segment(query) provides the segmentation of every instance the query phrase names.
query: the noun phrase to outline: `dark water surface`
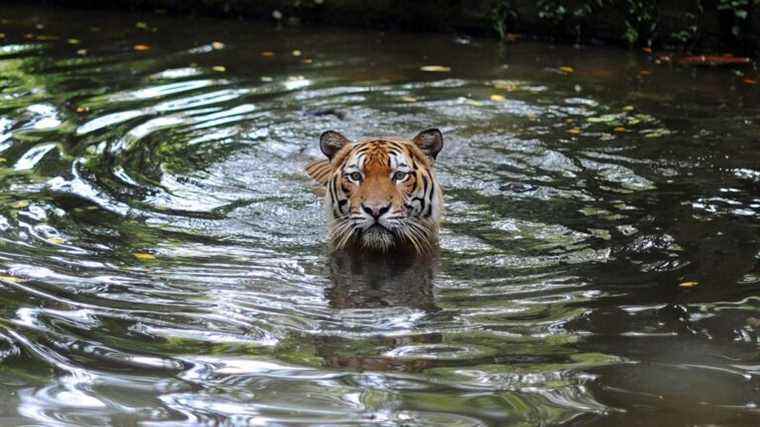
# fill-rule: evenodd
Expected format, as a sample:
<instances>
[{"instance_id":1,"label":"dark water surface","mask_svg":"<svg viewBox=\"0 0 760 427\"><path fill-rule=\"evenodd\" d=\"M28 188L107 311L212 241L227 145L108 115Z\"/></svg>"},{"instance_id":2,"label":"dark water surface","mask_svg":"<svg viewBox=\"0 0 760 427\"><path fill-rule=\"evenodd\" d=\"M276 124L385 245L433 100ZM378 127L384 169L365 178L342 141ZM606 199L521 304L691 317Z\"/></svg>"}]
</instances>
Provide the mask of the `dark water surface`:
<instances>
[{"instance_id":1,"label":"dark water surface","mask_svg":"<svg viewBox=\"0 0 760 427\"><path fill-rule=\"evenodd\" d=\"M760 102L757 87L728 69L696 69L650 64L641 52L522 43L502 49L494 42L439 36L311 29L280 29L238 22L40 10L4 6L0 14L0 324L0 425L348 424L353 425L759 425L760 416ZM448 138L438 161L447 207L438 260L359 260L327 254L324 214L302 167L320 154L316 142L321 131L334 128L352 137L393 134L407 136L436 125ZM448 72L422 72L429 64L450 67Z\"/></svg>"}]
</instances>

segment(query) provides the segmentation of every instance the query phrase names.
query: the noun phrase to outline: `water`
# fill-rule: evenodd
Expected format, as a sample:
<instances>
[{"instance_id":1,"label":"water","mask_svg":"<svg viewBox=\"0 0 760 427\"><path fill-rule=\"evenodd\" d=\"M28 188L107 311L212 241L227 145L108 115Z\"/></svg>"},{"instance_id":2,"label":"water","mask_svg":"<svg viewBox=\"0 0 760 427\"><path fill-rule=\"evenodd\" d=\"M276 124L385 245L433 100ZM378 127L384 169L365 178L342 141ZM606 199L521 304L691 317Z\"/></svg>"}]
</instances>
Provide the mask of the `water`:
<instances>
[{"instance_id":1,"label":"water","mask_svg":"<svg viewBox=\"0 0 760 427\"><path fill-rule=\"evenodd\" d=\"M757 425L760 400L760 233L759 88L730 70L685 68L652 64L641 52L522 43L503 49L491 41L446 36L315 29L280 29L240 22L5 7L0 14L0 289L0 418L2 425L356 424L367 425L639 425L644 420L664 425ZM432 260L355 259L328 255L324 214L302 167L319 156L319 133L333 128L353 137L394 134L407 137L436 125L447 137L437 165L447 200L440 255ZM422 72L429 65L451 67L449 72Z\"/></svg>"}]
</instances>

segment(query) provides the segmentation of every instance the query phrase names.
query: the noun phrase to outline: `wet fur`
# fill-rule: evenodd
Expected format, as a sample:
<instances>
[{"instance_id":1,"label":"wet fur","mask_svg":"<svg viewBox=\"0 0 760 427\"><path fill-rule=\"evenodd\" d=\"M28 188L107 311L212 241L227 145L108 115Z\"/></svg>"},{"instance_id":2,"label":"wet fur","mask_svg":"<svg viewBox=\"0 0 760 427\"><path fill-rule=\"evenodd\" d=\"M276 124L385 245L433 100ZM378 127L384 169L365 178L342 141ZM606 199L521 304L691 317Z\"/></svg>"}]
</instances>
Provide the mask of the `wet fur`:
<instances>
[{"instance_id":1,"label":"wet fur","mask_svg":"<svg viewBox=\"0 0 760 427\"><path fill-rule=\"evenodd\" d=\"M306 172L325 189L325 204L329 220L329 238L333 249L357 248L370 251L385 252L395 249L409 248L418 253L430 253L436 248L442 205L442 192L433 169L435 156L442 145L442 137L435 151L430 151L425 139L434 130L440 139L440 132L435 129L420 133L413 141L393 138L369 139L353 143L336 133L335 141L327 140L328 148L323 148L330 159L313 162L306 167ZM362 211L364 203L388 203L387 215L380 216L385 223L383 227L373 227L381 222L376 217L373 226L361 228L367 224L366 215ZM397 182L383 177L401 169L408 174L405 180ZM366 178L359 183L347 178L351 171L360 171Z\"/></svg>"}]
</instances>

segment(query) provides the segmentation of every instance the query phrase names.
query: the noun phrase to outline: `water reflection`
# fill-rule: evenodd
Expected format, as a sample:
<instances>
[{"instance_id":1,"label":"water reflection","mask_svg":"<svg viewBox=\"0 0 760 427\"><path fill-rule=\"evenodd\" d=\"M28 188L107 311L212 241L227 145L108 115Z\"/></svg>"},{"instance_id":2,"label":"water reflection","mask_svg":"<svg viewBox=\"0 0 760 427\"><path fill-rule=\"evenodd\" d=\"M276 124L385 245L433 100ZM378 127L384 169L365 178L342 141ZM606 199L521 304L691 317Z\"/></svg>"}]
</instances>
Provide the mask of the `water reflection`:
<instances>
[{"instance_id":1,"label":"water reflection","mask_svg":"<svg viewBox=\"0 0 760 427\"><path fill-rule=\"evenodd\" d=\"M355 251L341 250L329 255L329 267L331 286L324 291L331 307L338 309L372 309L402 306L432 312L440 309L435 304L434 296L433 281L440 260L437 253L417 256L413 253L397 253L387 254L363 253Z\"/></svg>"}]
</instances>

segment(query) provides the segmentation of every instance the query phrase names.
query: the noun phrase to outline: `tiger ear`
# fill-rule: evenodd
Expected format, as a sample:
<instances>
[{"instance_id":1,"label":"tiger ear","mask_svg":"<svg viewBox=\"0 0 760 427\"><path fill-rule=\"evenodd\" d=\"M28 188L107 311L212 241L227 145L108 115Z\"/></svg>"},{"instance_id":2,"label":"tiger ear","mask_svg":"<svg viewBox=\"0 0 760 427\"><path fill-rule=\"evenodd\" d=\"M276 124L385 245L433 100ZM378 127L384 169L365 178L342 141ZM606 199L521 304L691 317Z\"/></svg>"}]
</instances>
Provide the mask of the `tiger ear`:
<instances>
[{"instance_id":1,"label":"tiger ear","mask_svg":"<svg viewBox=\"0 0 760 427\"><path fill-rule=\"evenodd\" d=\"M429 157L435 161L437 155L443 147L443 136L440 130L434 128L421 131L412 141Z\"/></svg>"},{"instance_id":2,"label":"tiger ear","mask_svg":"<svg viewBox=\"0 0 760 427\"><path fill-rule=\"evenodd\" d=\"M337 131L329 130L321 134L320 139L320 150L331 160L338 151L351 142L347 138Z\"/></svg>"}]
</instances>

